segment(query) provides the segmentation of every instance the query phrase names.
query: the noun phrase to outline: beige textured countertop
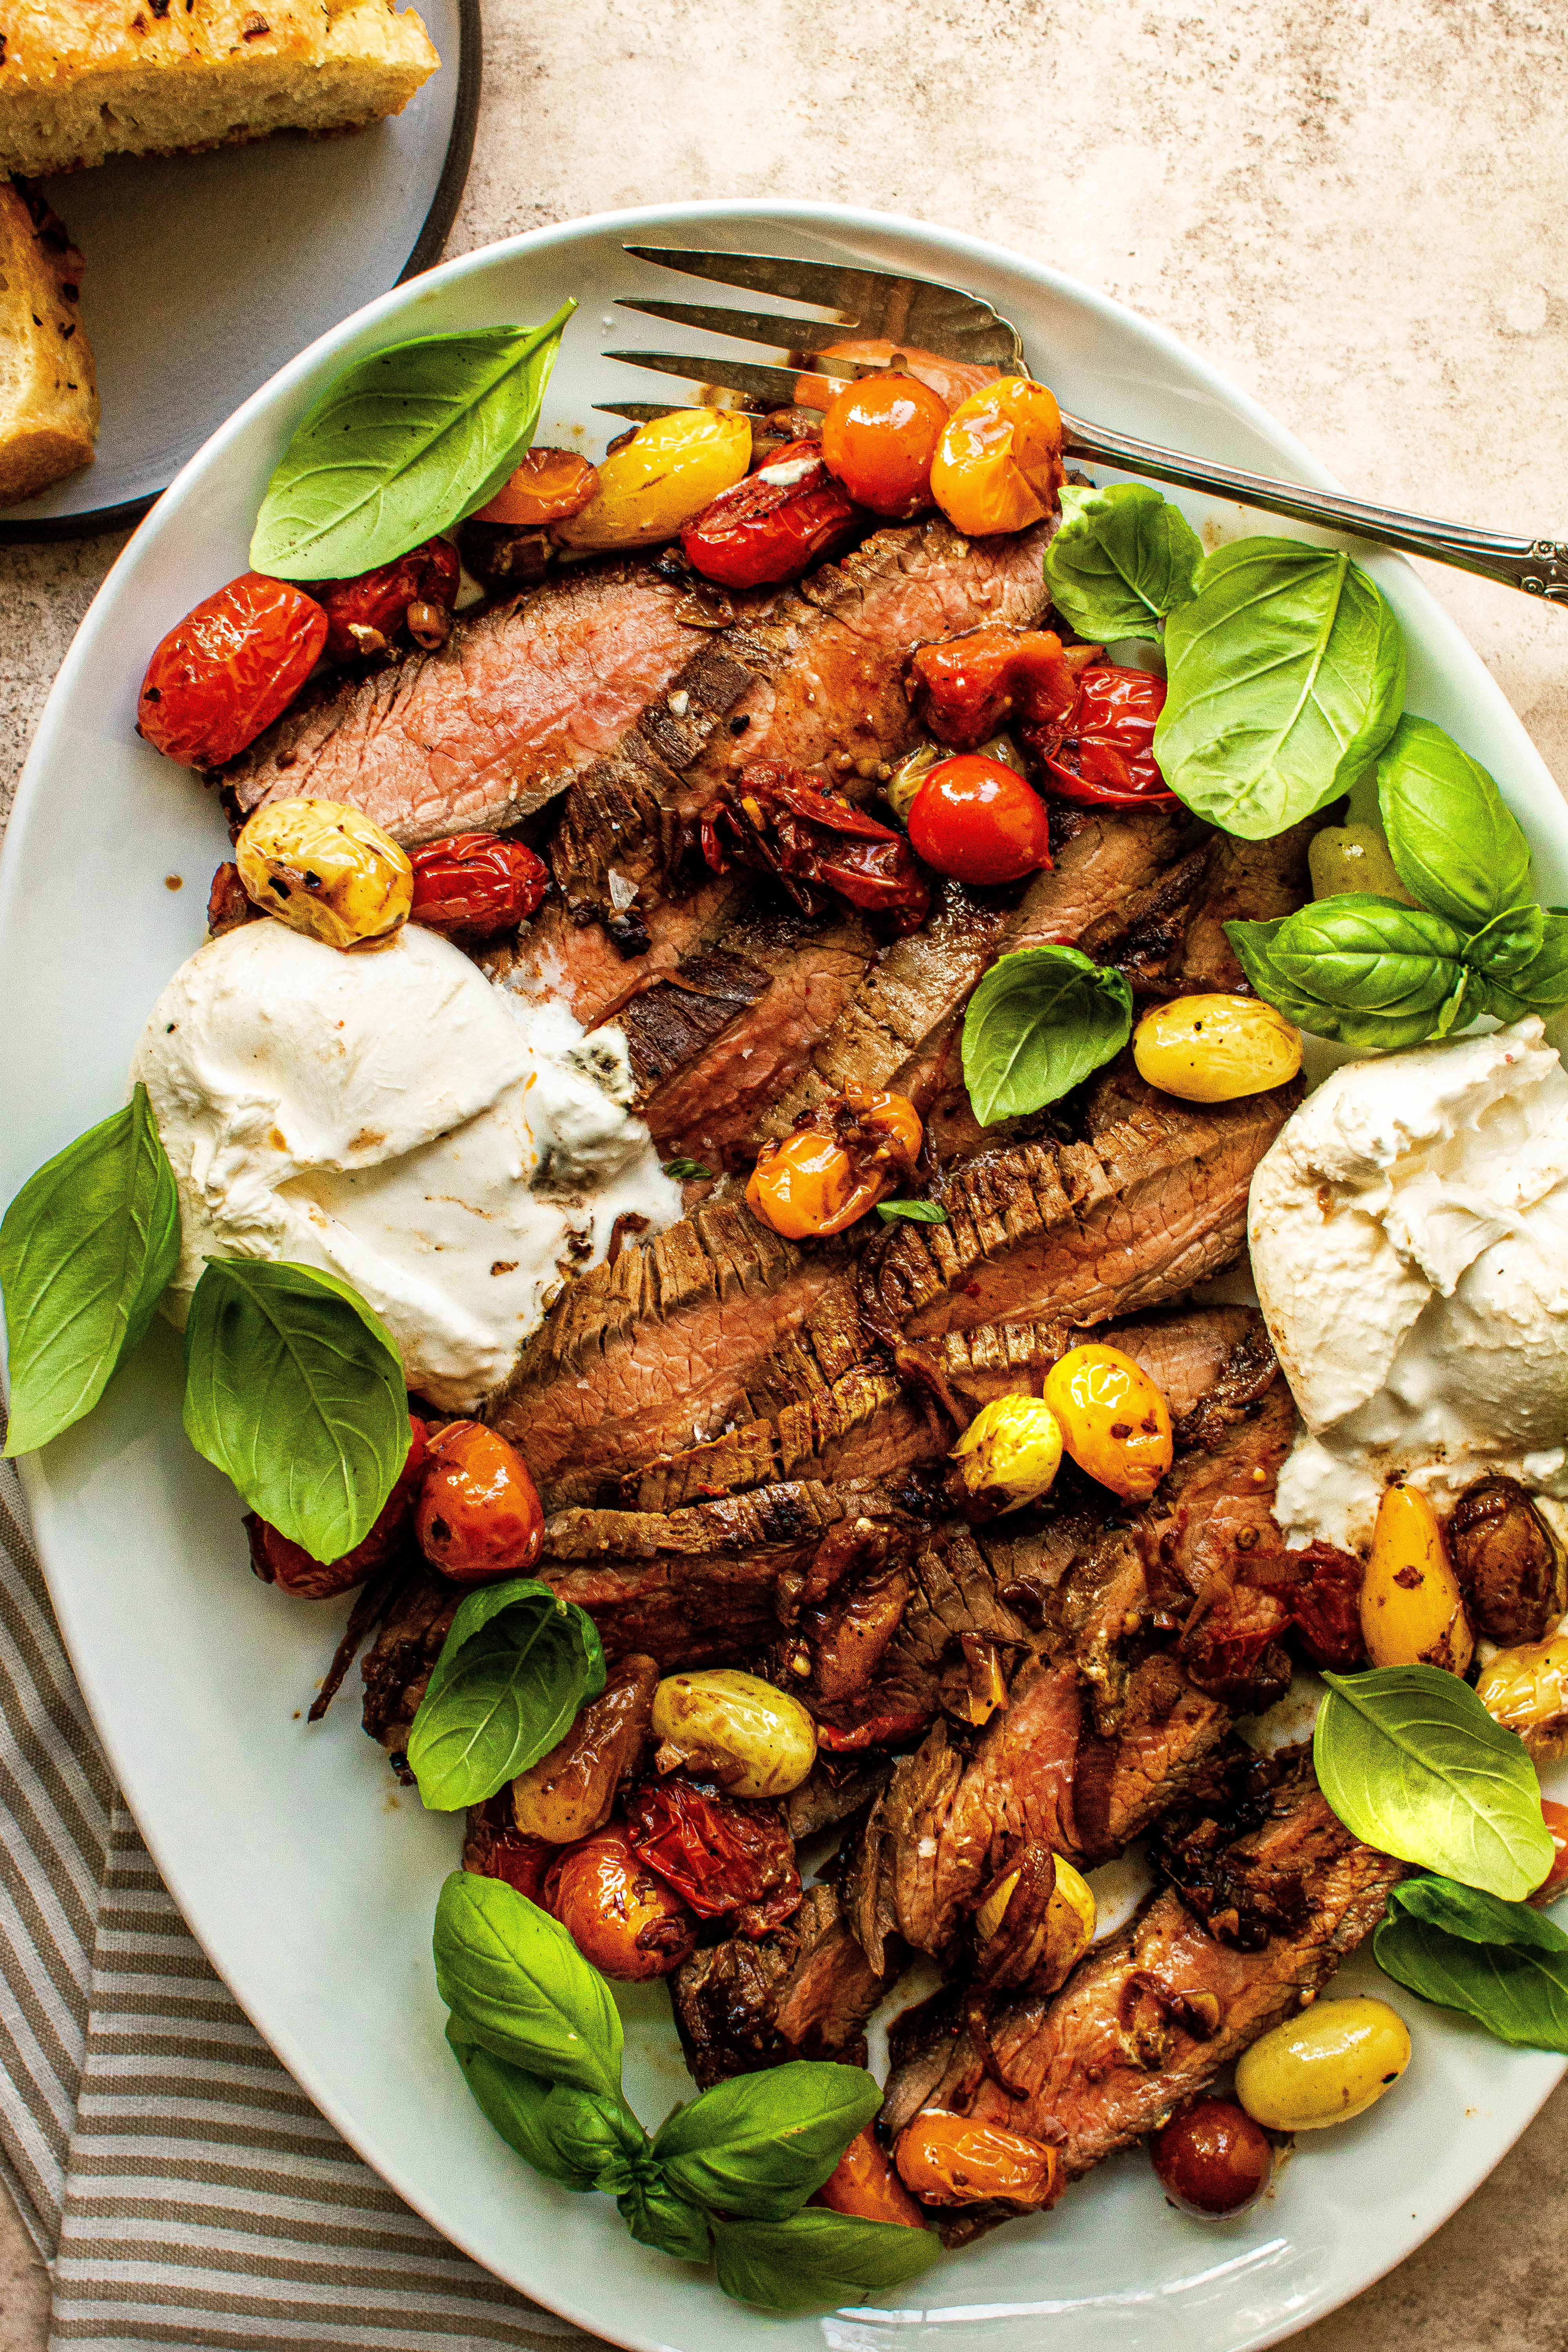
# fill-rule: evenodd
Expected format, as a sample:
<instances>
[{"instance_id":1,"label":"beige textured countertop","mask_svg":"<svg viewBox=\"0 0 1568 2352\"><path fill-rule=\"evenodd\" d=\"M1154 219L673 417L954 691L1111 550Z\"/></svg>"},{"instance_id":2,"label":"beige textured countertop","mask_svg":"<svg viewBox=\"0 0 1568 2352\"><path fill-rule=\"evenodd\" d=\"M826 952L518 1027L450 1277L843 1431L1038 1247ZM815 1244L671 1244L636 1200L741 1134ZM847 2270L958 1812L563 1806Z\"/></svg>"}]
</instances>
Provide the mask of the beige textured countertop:
<instances>
[{"instance_id":1,"label":"beige textured countertop","mask_svg":"<svg viewBox=\"0 0 1568 2352\"><path fill-rule=\"evenodd\" d=\"M1362 495L1479 523L1568 535L1568 8L1563 0L934 0L927 6L809 0L744 9L724 0L487 0L486 91L473 171L450 250L600 208L705 196L794 195L900 210L989 236L1062 268L1160 321L1261 401ZM1568 2093L1561 2093L1469 2206L1391 2278L1298 2341L1316 2352L1381 2352L1420 2339L1427 2352L1542 2352L1568 2344ZM121 541L0 549L0 811L68 639ZM1459 574L1422 568L1490 666L1559 779L1568 786L1568 615ZM0 2197L0 2352L40 2352L47 2282Z\"/></svg>"}]
</instances>

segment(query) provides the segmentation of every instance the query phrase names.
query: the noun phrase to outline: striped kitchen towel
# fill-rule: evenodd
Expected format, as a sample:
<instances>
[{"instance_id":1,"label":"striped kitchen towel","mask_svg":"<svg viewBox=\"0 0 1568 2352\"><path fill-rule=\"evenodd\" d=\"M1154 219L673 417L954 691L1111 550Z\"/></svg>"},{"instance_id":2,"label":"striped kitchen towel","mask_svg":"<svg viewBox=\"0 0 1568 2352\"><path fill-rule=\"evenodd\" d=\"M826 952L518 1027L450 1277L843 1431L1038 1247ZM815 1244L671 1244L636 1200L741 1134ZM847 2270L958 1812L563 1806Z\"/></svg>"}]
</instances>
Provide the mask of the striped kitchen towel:
<instances>
[{"instance_id":1,"label":"striped kitchen towel","mask_svg":"<svg viewBox=\"0 0 1568 2352\"><path fill-rule=\"evenodd\" d=\"M11 1465L0 1464L0 2170L55 2278L50 2352L207 2347L365 2347L371 2352L461 2352L499 2346L548 2352L590 2352L596 2340L539 2308L462 2256L400 2200L328 2126L253 2030L186 1930L111 1782L56 1631Z\"/></svg>"}]
</instances>

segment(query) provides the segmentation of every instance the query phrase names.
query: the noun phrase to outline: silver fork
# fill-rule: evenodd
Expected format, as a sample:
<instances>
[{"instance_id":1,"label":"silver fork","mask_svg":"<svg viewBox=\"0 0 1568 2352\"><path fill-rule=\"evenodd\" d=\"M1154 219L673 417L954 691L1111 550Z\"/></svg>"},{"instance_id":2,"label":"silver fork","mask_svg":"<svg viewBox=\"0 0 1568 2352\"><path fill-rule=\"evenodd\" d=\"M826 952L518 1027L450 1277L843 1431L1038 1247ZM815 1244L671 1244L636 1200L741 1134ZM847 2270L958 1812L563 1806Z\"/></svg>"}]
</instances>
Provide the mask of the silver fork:
<instances>
[{"instance_id":1,"label":"silver fork","mask_svg":"<svg viewBox=\"0 0 1568 2352\"><path fill-rule=\"evenodd\" d=\"M1005 373L1029 374L1017 330L986 301L960 289L871 269L758 255L627 246L633 257L727 287L813 306L831 314L826 321L734 308L653 299L622 299L616 307L686 327L784 352L785 366L640 350L607 352L607 359L739 394L742 402L770 409L794 404L795 379L807 362L812 372L846 382L878 370L847 359L823 356L826 346L853 332L913 345L951 360L991 363ZM1075 459L1105 465L1354 534L1374 543L1457 566L1554 602L1568 604L1568 541L1531 539L1447 523L1263 477L1211 460L1198 460L1063 413L1065 453ZM605 412L638 422L669 413L671 404L602 404Z\"/></svg>"}]
</instances>

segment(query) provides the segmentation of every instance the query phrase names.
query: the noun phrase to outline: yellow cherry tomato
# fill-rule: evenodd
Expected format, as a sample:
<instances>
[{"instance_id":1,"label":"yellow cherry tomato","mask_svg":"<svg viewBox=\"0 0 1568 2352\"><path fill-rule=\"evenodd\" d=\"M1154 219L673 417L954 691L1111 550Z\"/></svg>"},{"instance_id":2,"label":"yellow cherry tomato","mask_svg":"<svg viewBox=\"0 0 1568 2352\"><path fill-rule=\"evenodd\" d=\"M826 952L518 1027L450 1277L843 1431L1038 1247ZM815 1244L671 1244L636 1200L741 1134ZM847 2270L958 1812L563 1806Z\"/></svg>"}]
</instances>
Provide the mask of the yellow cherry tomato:
<instances>
[{"instance_id":1,"label":"yellow cherry tomato","mask_svg":"<svg viewBox=\"0 0 1568 2352\"><path fill-rule=\"evenodd\" d=\"M1022 376L1006 376L971 396L953 411L942 435L931 471L931 496L957 530L973 536L1021 530L1054 510L1063 472L1061 416L1056 399L1047 388Z\"/></svg>"},{"instance_id":2,"label":"yellow cherry tomato","mask_svg":"<svg viewBox=\"0 0 1568 2352\"><path fill-rule=\"evenodd\" d=\"M1145 1371L1129 1357L1106 1345L1089 1344L1072 1349L1053 1366L1045 1382L1045 1400L1060 1423L1064 1448L1085 1474L1130 1501L1149 1500L1173 1458L1173 1436L1170 1413L1163 1393Z\"/></svg>"},{"instance_id":3,"label":"yellow cherry tomato","mask_svg":"<svg viewBox=\"0 0 1568 2352\"><path fill-rule=\"evenodd\" d=\"M1331 2126L1361 2115L1397 2082L1409 2063L1412 2043L1403 2019L1387 2002L1368 1995L1318 2001L1301 2015L1270 2029L1244 2053L1236 2069L1236 2095L1243 2109L1264 2127L1295 2133Z\"/></svg>"},{"instance_id":4,"label":"yellow cherry tomato","mask_svg":"<svg viewBox=\"0 0 1568 2352\"><path fill-rule=\"evenodd\" d=\"M1302 1033L1274 1008L1255 998L1228 993L1190 994L1155 1006L1140 1020L1132 1037L1133 1062L1147 1083L1184 1100L1210 1103L1226 1101L1279 1086L1296 1075L1302 1060Z\"/></svg>"},{"instance_id":5,"label":"yellow cherry tomato","mask_svg":"<svg viewBox=\"0 0 1568 2352\"><path fill-rule=\"evenodd\" d=\"M268 802L250 817L239 835L235 856L241 882L251 901L284 923L342 950L382 940L404 926L412 904L413 869L404 850L358 809L320 797Z\"/></svg>"},{"instance_id":6,"label":"yellow cherry tomato","mask_svg":"<svg viewBox=\"0 0 1568 2352\"><path fill-rule=\"evenodd\" d=\"M1385 1489L1379 1507L1360 1601L1362 1631L1370 1661L1374 1667L1426 1663L1462 1675L1469 1665L1475 1645L1461 1591L1449 1561L1440 1525L1430 1500L1419 1489L1398 1481Z\"/></svg>"},{"instance_id":7,"label":"yellow cherry tomato","mask_svg":"<svg viewBox=\"0 0 1568 2352\"><path fill-rule=\"evenodd\" d=\"M1554 1760L1568 1753L1568 1637L1558 1634L1542 1643L1500 1649L1482 1672L1476 1685L1477 1695L1494 1718L1517 1733L1538 1761Z\"/></svg>"},{"instance_id":8,"label":"yellow cherry tomato","mask_svg":"<svg viewBox=\"0 0 1568 2352\"><path fill-rule=\"evenodd\" d=\"M749 471L752 447L750 419L739 412L702 408L675 412L639 426L628 441L601 460L595 494L582 511L556 526L555 536L568 547L598 550L656 544L668 540Z\"/></svg>"},{"instance_id":9,"label":"yellow cherry tomato","mask_svg":"<svg viewBox=\"0 0 1568 2352\"><path fill-rule=\"evenodd\" d=\"M982 1408L949 1457L958 1463L966 1489L972 1495L991 1496L1004 1511L1022 1507L1047 1491L1055 1479L1063 1450L1062 1432L1053 1411L1042 1399L1020 1393L994 1399Z\"/></svg>"}]
</instances>

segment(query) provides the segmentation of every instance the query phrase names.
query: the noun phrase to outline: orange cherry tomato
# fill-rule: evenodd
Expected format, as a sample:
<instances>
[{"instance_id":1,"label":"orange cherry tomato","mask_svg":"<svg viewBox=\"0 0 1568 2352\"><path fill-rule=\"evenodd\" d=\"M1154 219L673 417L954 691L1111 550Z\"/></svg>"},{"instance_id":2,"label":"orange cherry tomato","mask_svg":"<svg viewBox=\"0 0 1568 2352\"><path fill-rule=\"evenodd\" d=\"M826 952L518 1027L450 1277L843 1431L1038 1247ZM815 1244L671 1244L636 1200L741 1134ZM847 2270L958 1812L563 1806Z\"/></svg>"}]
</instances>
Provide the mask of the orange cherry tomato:
<instances>
[{"instance_id":1,"label":"orange cherry tomato","mask_svg":"<svg viewBox=\"0 0 1568 2352\"><path fill-rule=\"evenodd\" d=\"M817 1108L812 1125L796 1128L782 1143L763 1148L745 1192L753 1213L787 1238L827 1237L846 1230L913 1171L924 1135L920 1116L907 1097L879 1092L860 1097L837 1097Z\"/></svg>"},{"instance_id":2,"label":"orange cherry tomato","mask_svg":"<svg viewBox=\"0 0 1568 2352\"><path fill-rule=\"evenodd\" d=\"M598 483L597 468L577 454L559 447L543 446L531 449L500 491L473 519L481 522L519 527L538 527L577 515L590 503Z\"/></svg>"},{"instance_id":3,"label":"orange cherry tomato","mask_svg":"<svg viewBox=\"0 0 1568 2352\"><path fill-rule=\"evenodd\" d=\"M926 2217L900 2180L891 2160L868 2126L847 2145L835 2169L810 2201L850 2217L909 2227L925 2227Z\"/></svg>"},{"instance_id":4,"label":"orange cherry tomato","mask_svg":"<svg viewBox=\"0 0 1568 2352\"><path fill-rule=\"evenodd\" d=\"M633 1852L624 1828L613 1825L566 1849L548 1873L543 1888L544 1904L565 1927L584 1957L605 1975L625 1981L646 1980L670 1973L690 1957L696 1944L697 1919L677 1894Z\"/></svg>"},{"instance_id":5,"label":"orange cherry tomato","mask_svg":"<svg viewBox=\"0 0 1568 2352\"><path fill-rule=\"evenodd\" d=\"M821 358L839 357L874 367L888 368L913 377L933 391L950 412L986 384L997 381L999 370L992 364L958 362L889 338L847 337L819 348ZM844 378L814 372L800 375L795 388L795 403L806 408L826 411L843 388Z\"/></svg>"},{"instance_id":6,"label":"orange cherry tomato","mask_svg":"<svg viewBox=\"0 0 1568 2352\"><path fill-rule=\"evenodd\" d=\"M1019 531L1041 520L1056 507L1058 485L1066 478L1061 462L1062 428L1058 404L1047 388L1022 376L1008 376L973 394L955 409L942 432L931 472L931 496L957 530L973 536Z\"/></svg>"},{"instance_id":7,"label":"orange cherry tomato","mask_svg":"<svg viewBox=\"0 0 1568 2352\"><path fill-rule=\"evenodd\" d=\"M540 1498L525 1462L510 1444L486 1426L471 1421L454 1423L440 1430L432 1440L416 1518L416 1531L422 1550L440 1571L458 1583L479 1582L498 1575L521 1573L532 1566L542 1546L543 1517Z\"/></svg>"},{"instance_id":8,"label":"orange cherry tomato","mask_svg":"<svg viewBox=\"0 0 1568 2352\"><path fill-rule=\"evenodd\" d=\"M1023 778L1004 762L978 755L963 754L941 761L930 771L908 812L908 837L918 856L935 870L969 884L1003 884L1050 865L1047 813L1042 801Z\"/></svg>"},{"instance_id":9,"label":"orange cherry tomato","mask_svg":"<svg viewBox=\"0 0 1568 2352\"><path fill-rule=\"evenodd\" d=\"M153 651L141 690L136 730L155 749L188 768L217 767L237 756L281 713L302 686L323 649L329 617L319 603L288 582L247 572L195 607Z\"/></svg>"},{"instance_id":10,"label":"orange cherry tomato","mask_svg":"<svg viewBox=\"0 0 1568 2352\"><path fill-rule=\"evenodd\" d=\"M1536 1905L1553 1900L1568 1887L1568 1805L1544 1798L1542 1801L1542 1815L1553 1843L1554 1859L1547 1876L1530 1898Z\"/></svg>"},{"instance_id":11,"label":"orange cherry tomato","mask_svg":"<svg viewBox=\"0 0 1568 2352\"><path fill-rule=\"evenodd\" d=\"M408 1527L427 1456L427 1434L424 1421L410 1415L410 1448L395 1486L370 1531L353 1550L333 1562L321 1562L259 1517L247 1514L247 1523L253 1571L262 1580L297 1597L332 1598L360 1584L390 1556Z\"/></svg>"},{"instance_id":12,"label":"orange cherry tomato","mask_svg":"<svg viewBox=\"0 0 1568 2352\"><path fill-rule=\"evenodd\" d=\"M481 939L516 926L537 911L548 887L549 871L537 854L523 844L491 834L468 833L445 838L409 852L414 878L410 919L448 935Z\"/></svg>"},{"instance_id":13,"label":"orange cherry tomato","mask_svg":"<svg viewBox=\"0 0 1568 2352\"><path fill-rule=\"evenodd\" d=\"M1067 2182L1060 2148L1043 2144L1003 2126L982 2123L946 2111L926 2110L919 2114L900 2137L895 2152L898 2171L907 2187L927 2203L946 2206L988 2201L994 2197L1032 2208L1054 2203Z\"/></svg>"},{"instance_id":14,"label":"orange cherry tomato","mask_svg":"<svg viewBox=\"0 0 1568 2352\"><path fill-rule=\"evenodd\" d=\"M881 516L906 518L931 502L930 470L949 415L944 402L932 391L911 375L861 379L838 394L824 416L821 450L825 463L855 500Z\"/></svg>"}]
</instances>

